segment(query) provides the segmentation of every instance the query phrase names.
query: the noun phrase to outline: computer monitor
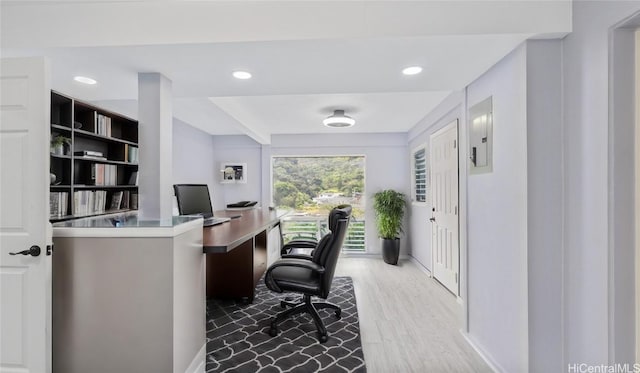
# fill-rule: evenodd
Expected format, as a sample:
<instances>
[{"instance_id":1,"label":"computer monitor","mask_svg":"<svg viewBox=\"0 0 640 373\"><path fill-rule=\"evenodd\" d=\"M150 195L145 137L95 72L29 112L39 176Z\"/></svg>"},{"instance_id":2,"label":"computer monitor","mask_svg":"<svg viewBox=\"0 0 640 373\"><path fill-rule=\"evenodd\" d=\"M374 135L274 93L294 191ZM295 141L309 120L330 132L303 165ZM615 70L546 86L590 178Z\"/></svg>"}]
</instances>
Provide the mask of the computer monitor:
<instances>
[{"instance_id":1,"label":"computer monitor","mask_svg":"<svg viewBox=\"0 0 640 373\"><path fill-rule=\"evenodd\" d=\"M179 214L182 215L191 215L200 214L207 218L213 216L212 206L208 186L207 184L174 184L174 190L177 201Z\"/></svg>"}]
</instances>

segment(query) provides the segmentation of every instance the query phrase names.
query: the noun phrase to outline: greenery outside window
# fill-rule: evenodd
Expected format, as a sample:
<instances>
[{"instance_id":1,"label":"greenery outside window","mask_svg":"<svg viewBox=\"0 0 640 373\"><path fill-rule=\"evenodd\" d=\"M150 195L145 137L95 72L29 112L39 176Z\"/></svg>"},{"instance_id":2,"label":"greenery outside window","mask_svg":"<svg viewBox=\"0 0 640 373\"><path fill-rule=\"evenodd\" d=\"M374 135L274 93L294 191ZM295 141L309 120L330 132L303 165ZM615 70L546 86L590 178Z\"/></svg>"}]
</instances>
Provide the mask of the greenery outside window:
<instances>
[{"instance_id":1,"label":"greenery outside window","mask_svg":"<svg viewBox=\"0 0 640 373\"><path fill-rule=\"evenodd\" d=\"M282 229L285 241L301 237L310 237L318 238L328 231L327 218L329 211L334 207L340 204L350 204L353 208L352 217L343 250L347 252L365 252L365 203L364 178L365 156L309 156L307 157L274 157L272 161L273 189L273 203L277 208L293 210L293 213L284 218L282 222Z\"/></svg>"}]
</instances>

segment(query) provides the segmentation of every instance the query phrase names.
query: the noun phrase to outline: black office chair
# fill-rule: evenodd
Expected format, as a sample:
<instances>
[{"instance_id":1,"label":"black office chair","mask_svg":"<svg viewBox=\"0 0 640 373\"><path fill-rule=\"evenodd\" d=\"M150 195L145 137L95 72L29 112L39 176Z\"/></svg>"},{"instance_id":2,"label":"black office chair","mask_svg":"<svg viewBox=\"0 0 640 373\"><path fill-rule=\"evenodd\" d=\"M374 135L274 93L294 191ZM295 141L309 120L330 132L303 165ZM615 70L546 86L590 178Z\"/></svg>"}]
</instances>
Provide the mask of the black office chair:
<instances>
[{"instance_id":1,"label":"black office chair","mask_svg":"<svg viewBox=\"0 0 640 373\"><path fill-rule=\"evenodd\" d=\"M290 241L281 247L281 258L292 258L312 260L313 251L318 244L318 240L311 238L297 238ZM330 213L333 211L328 214L328 231L333 233L337 225L337 221L340 215ZM291 306L295 306L302 302L302 297L297 300L293 297L286 297L281 303L282 307ZM339 205L338 208L343 207L347 205Z\"/></svg>"},{"instance_id":2,"label":"black office chair","mask_svg":"<svg viewBox=\"0 0 640 373\"><path fill-rule=\"evenodd\" d=\"M330 213L330 222L334 224L332 231L322 238L314 250L312 256L300 255L295 255L278 260L268 268L265 277L265 284L271 290L277 292L294 292L303 294L302 301L280 313L272 320L269 332L270 336L276 336L278 332L278 324L290 316L305 312L310 314L314 320L319 336L319 340L322 344L328 340L327 332L323 322L318 313L318 309L328 308L333 309L337 318L341 318L341 310L337 305L326 302L312 302L311 297L315 296L326 300L329 294L338 258L344 242L352 209L350 205L344 205L334 208Z\"/></svg>"}]
</instances>

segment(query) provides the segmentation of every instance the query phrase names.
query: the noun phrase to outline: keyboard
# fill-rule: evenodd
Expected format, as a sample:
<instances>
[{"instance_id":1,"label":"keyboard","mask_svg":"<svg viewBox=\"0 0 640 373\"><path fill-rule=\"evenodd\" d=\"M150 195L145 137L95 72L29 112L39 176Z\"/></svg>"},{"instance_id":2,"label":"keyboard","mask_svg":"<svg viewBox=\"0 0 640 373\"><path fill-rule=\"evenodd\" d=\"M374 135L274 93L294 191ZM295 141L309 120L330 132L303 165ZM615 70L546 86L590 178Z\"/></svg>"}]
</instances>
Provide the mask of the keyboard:
<instances>
[{"instance_id":1,"label":"keyboard","mask_svg":"<svg viewBox=\"0 0 640 373\"><path fill-rule=\"evenodd\" d=\"M204 226L206 227L216 225L229 221L230 221L230 218L224 217L212 217L204 219L203 227Z\"/></svg>"}]
</instances>

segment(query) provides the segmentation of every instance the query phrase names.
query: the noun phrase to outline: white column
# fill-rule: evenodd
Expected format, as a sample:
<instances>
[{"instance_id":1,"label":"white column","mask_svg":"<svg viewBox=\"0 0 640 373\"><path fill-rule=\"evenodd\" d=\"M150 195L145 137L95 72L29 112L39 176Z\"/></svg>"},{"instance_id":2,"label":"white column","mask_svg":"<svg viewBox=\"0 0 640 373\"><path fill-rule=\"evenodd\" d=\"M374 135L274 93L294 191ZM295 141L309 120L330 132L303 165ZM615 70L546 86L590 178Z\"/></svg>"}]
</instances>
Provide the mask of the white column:
<instances>
[{"instance_id":1,"label":"white column","mask_svg":"<svg viewBox=\"0 0 640 373\"><path fill-rule=\"evenodd\" d=\"M140 217L145 220L168 219L172 216L173 185L172 163L172 82L164 76L158 73L138 73L138 108L139 130L139 165L140 169L139 184L139 203Z\"/></svg>"},{"instance_id":2,"label":"white column","mask_svg":"<svg viewBox=\"0 0 640 373\"><path fill-rule=\"evenodd\" d=\"M261 205L264 209L272 205L272 196L271 167L271 144L261 144L261 201Z\"/></svg>"}]
</instances>

